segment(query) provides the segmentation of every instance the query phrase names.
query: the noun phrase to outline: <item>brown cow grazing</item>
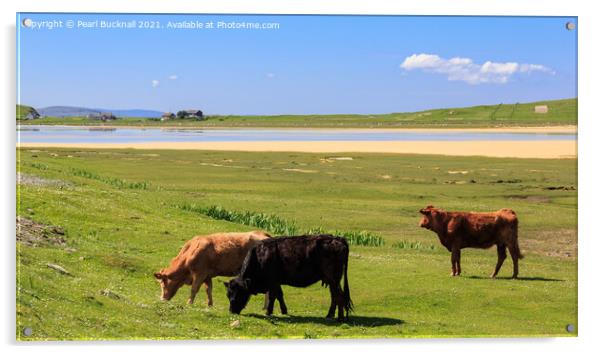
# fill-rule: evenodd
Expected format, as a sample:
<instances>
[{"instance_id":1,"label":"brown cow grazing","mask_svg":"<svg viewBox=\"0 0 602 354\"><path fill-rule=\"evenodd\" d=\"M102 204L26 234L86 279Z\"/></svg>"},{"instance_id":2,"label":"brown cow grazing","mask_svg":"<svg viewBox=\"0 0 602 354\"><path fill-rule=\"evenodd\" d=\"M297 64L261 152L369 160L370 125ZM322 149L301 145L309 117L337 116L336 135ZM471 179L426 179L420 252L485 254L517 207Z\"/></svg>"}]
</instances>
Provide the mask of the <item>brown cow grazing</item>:
<instances>
[{"instance_id":1,"label":"brown cow grazing","mask_svg":"<svg viewBox=\"0 0 602 354\"><path fill-rule=\"evenodd\" d=\"M518 277L518 259L523 257L518 246L518 219L516 213L510 209L502 209L496 212L487 213L473 212L448 212L430 205L418 211L424 215L418 226L431 230L437 234L442 245L446 247L451 253L452 271L452 276L459 276L461 272L460 261L460 249L469 247L485 249L497 245L498 260L491 277L496 277L506 257L506 248L508 249L513 261L513 279Z\"/></svg>"},{"instance_id":2,"label":"brown cow grazing","mask_svg":"<svg viewBox=\"0 0 602 354\"><path fill-rule=\"evenodd\" d=\"M198 236L186 242L177 256L173 258L169 266L154 274L155 278L160 282L162 292L161 300L170 300L184 284L191 285L191 293L188 303L192 304L201 284L205 283L208 300L208 306L212 306L213 302L212 295L212 278L218 276L234 276L238 274L248 251L261 241L271 236L261 231L243 233L220 233L203 236Z\"/></svg>"}]
</instances>

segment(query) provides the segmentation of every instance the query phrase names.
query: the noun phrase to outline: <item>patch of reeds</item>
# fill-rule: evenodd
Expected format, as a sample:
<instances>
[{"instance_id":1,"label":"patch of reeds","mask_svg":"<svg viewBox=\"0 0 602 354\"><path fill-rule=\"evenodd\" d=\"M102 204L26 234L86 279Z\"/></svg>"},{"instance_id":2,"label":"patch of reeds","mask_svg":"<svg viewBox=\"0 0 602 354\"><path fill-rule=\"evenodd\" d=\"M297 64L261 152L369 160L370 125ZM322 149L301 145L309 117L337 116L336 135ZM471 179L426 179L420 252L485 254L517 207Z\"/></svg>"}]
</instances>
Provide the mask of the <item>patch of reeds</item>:
<instances>
[{"instance_id":1,"label":"patch of reeds","mask_svg":"<svg viewBox=\"0 0 602 354\"><path fill-rule=\"evenodd\" d=\"M403 240L393 243L392 246L393 248L406 249L421 249L434 250L436 246L432 245L424 244L419 241L415 242Z\"/></svg>"},{"instance_id":2,"label":"patch of reeds","mask_svg":"<svg viewBox=\"0 0 602 354\"><path fill-rule=\"evenodd\" d=\"M321 227L315 227L305 231L298 228L294 222L288 221L274 214L268 214L250 211L236 211L228 210L220 206L213 205L208 207L197 206L193 204L182 204L175 206L179 209L204 215L217 220L222 220L259 228L275 235L282 236L289 236L305 234L307 235L318 234L330 234L345 238L350 245L354 245L380 247L384 245L384 240L381 236L365 231L342 231L338 230L332 231L328 231Z\"/></svg>"},{"instance_id":3,"label":"patch of reeds","mask_svg":"<svg viewBox=\"0 0 602 354\"><path fill-rule=\"evenodd\" d=\"M116 178L101 176L86 170L80 169L72 169L71 172L74 176L76 176L99 181L113 186L122 189L138 189L145 190L149 188L149 183L145 181L138 182L134 181L128 181Z\"/></svg>"}]
</instances>

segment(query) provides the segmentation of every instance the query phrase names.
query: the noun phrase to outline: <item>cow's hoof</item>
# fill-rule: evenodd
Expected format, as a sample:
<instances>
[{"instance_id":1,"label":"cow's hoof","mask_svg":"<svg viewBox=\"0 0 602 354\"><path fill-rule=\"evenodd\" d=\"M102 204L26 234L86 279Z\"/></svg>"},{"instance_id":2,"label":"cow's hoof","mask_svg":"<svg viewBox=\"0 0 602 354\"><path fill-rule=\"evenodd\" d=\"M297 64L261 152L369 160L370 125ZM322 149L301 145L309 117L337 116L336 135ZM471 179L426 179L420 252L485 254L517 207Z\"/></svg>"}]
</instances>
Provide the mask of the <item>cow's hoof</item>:
<instances>
[{"instance_id":1,"label":"cow's hoof","mask_svg":"<svg viewBox=\"0 0 602 354\"><path fill-rule=\"evenodd\" d=\"M190 300L190 298L187 302L188 305L192 305L193 304L193 300Z\"/></svg>"}]
</instances>

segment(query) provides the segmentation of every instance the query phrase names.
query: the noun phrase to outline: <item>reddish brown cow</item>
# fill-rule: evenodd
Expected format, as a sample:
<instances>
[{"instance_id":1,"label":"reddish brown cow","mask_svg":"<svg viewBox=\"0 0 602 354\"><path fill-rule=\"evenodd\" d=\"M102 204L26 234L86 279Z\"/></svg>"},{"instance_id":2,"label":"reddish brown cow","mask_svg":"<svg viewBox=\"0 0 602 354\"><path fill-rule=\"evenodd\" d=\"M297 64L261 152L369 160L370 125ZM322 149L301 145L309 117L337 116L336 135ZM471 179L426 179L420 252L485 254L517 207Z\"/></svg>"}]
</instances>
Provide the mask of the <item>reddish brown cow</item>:
<instances>
[{"instance_id":1,"label":"reddish brown cow","mask_svg":"<svg viewBox=\"0 0 602 354\"><path fill-rule=\"evenodd\" d=\"M242 233L221 233L204 236L198 236L186 242L177 256L173 259L168 267L154 274L155 278L160 282L162 292L161 300L170 300L184 284L191 285L191 293L188 303L192 305L202 283L207 286L208 306L212 306L212 278L216 276L234 276L238 274L248 251L261 241L271 236L261 231Z\"/></svg>"},{"instance_id":2,"label":"reddish brown cow","mask_svg":"<svg viewBox=\"0 0 602 354\"><path fill-rule=\"evenodd\" d=\"M518 259L523 257L518 246L518 219L516 213L510 209L502 209L496 212L487 213L467 212L448 212L430 205L418 211L424 215L418 226L431 230L437 234L442 245L446 247L451 253L452 271L451 276L459 276L461 272L460 261L460 249L469 247L486 249L496 244L497 248L498 260L491 277L496 277L506 257L506 249L508 249L513 261L513 279L518 277Z\"/></svg>"}]
</instances>

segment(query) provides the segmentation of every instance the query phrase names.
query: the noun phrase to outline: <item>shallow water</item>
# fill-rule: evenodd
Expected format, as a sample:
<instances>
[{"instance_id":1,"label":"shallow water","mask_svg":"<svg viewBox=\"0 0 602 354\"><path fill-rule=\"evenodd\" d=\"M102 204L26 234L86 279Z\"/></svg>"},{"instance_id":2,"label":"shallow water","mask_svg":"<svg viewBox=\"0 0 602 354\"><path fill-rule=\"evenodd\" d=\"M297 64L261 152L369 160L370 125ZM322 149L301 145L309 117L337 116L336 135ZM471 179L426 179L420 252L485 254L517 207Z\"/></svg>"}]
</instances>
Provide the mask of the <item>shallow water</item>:
<instances>
[{"instance_id":1,"label":"shallow water","mask_svg":"<svg viewBox=\"0 0 602 354\"><path fill-rule=\"evenodd\" d=\"M24 143L134 143L157 142L242 142L265 141L542 141L575 140L577 134L518 133L472 132L459 131L433 132L361 130L320 129L206 129L146 128L117 128L46 126L25 126L17 129L17 141Z\"/></svg>"}]
</instances>

